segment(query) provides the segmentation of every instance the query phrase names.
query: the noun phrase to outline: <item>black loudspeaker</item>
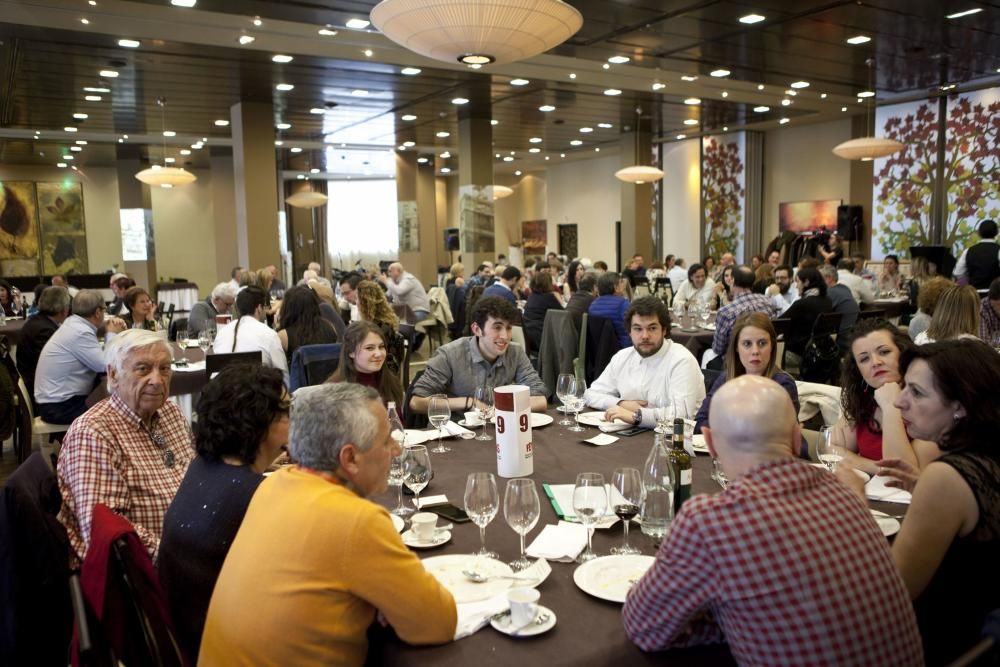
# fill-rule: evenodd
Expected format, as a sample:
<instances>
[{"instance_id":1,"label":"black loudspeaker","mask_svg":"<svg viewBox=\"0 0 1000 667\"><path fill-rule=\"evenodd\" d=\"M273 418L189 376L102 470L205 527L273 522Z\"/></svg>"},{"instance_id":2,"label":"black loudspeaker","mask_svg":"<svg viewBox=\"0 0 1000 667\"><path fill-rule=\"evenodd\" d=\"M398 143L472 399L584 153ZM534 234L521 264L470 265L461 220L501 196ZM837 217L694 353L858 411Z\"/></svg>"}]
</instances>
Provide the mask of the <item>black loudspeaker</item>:
<instances>
[{"instance_id":1,"label":"black loudspeaker","mask_svg":"<svg viewBox=\"0 0 1000 667\"><path fill-rule=\"evenodd\" d=\"M459 228L448 228L444 230L445 251L457 251L460 249L459 232Z\"/></svg>"},{"instance_id":2,"label":"black loudspeaker","mask_svg":"<svg viewBox=\"0 0 1000 667\"><path fill-rule=\"evenodd\" d=\"M863 218L863 208L859 205L842 205L838 207L837 217L838 235L842 240L853 241L858 240L861 235L861 229Z\"/></svg>"}]
</instances>

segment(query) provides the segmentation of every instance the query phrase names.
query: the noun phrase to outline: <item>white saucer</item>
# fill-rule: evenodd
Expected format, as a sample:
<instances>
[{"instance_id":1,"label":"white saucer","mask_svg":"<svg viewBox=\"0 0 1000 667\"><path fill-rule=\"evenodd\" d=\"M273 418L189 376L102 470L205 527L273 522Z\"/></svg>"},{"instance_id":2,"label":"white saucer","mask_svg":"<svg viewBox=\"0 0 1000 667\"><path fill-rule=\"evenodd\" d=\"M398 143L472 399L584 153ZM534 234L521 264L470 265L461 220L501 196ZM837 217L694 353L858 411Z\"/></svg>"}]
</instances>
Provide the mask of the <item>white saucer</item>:
<instances>
[{"instance_id":1,"label":"white saucer","mask_svg":"<svg viewBox=\"0 0 1000 667\"><path fill-rule=\"evenodd\" d=\"M473 424L469 424L466 420L458 420L457 424L465 428L472 429L477 429L483 427L483 422L478 422Z\"/></svg>"},{"instance_id":2,"label":"white saucer","mask_svg":"<svg viewBox=\"0 0 1000 667\"><path fill-rule=\"evenodd\" d=\"M872 515L884 536L889 537L899 532L901 525L897 519L877 510L870 510Z\"/></svg>"},{"instance_id":3,"label":"white saucer","mask_svg":"<svg viewBox=\"0 0 1000 667\"><path fill-rule=\"evenodd\" d=\"M424 549L435 548L447 543L451 540L452 535L450 530L437 531L432 541L418 541L411 530L406 530L401 536L403 541L407 546L418 549Z\"/></svg>"},{"instance_id":4,"label":"white saucer","mask_svg":"<svg viewBox=\"0 0 1000 667\"><path fill-rule=\"evenodd\" d=\"M490 623L493 628L502 633L514 637L530 637L545 633L555 626L557 619L555 613L550 609L539 604L538 609L538 615L545 613L549 614L549 619L540 625L534 623L518 630L511 627L511 615L503 615L500 619L491 619Z\"/></svg>"},{"instance_id":5,"label":"white saucer","mask_svg":"<svg viewBox=\"0 0 1000 667\"><path fill-rule=\"evenodd\" d=\"M394 527L396 529L397 533L401 533L405 527L405 521L400 517L394 514L389 514Z\"/></svg>"}]
</instances>

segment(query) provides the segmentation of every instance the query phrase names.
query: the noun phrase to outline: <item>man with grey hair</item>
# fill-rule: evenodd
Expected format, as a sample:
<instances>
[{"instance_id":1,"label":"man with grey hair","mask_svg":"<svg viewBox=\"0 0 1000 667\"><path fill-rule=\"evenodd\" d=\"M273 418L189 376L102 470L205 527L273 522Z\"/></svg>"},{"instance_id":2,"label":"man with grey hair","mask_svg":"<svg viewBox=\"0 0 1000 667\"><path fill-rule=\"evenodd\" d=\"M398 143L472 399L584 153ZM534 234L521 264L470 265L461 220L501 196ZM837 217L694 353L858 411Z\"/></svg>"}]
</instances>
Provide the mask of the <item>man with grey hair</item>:
<instances>
[{"instance_id":1,"label":"man with grey hair","mask_svg":"<svg viewBox=\"0 0 1000 667\"><path fill-rule=\"evenodd\" d=\"M25 322L16 350L16 366L25 383L29 395L33 399L36 368L43 348L58 328L69 315L71 301L67 288L51 286L43 290L37 302L38 312Z\"/></svg>"},{"instance_id":2,"label":"man with grey hair","mask_svg":"<svg viewBox=\"0 0 1000 667\"><path fill-rule=\"evenodd\" d=\"M34 393L39 415L46 421L55 424L69 424L86 410L85 400L96 385L97 375L105 371L104 358L98 339L98 329L103 325L108 339L127 328L124 321L116 317L103 321L106 308L102 294L95 290L80 290L72 304L72 313L42 347L36 370Z\"/></svg>"},{"instance_id":3,"label":"man with grey hair","mask_svg":"<svg viewBox=\"0 0 1000 667\"><path fill-rule=\"evenodd\" d=\"M330 281L322 275L322 269L321 265L317 262L310 262L308 265L308 270L313 272L317 275L315 277L319 282L332 289L332 285ZM309 282L306 280L306 284Z\"/></svg>"},{"instance_id":4,"label":"man with grey hair","mask_svg":"<svg viewBox=\"0 0 1000 667\"><path fill-rule=\"evenodd\" d=\"M208 298L193 305L189 314L187 329L190 337L196 338L201 331L215 328L215 319L217 314L228 314L236 299L237 292L228 281L215 286Z\"/></svg>"},{"instance_id":5,"label":"man with grey hair","mask_svg":"<svg viewBox=\"0 0 1000 667\"><path fill-rule=\"evenodd\" d=\"M130 521L152 558L156 558L165 514L195 454L191 429L177 405L168 401L172 356L169 344L160 336L147 330L130 329L113 338L106 346L107 370L110 396L99 402L74 421L66 434L57 465L58 482L63 501L58 517L66 529L72 549L80 560L85 558L91 536L91 519L94 506L99 503Z\"/></svg>"},{"instance_id":6,"label":"man with grey hair","mask_svg":"<svg viewBox=\"0 0 1000 667\"><path fill-rule=\"evenodd\" d=\"M859 304L851 289L846 285L839 283L840 271L829 264L823 264L818 268L827 286L827 296L832 303L834 312L841 313L842 317L837 338L838 345L842 353L848 350L851 331L858 319L860 312ZM841 260L841 263L850 261L852 260Z\"/></svg>"},{"instance_id":7,"label":"man with grey hair","mask_svg":"<svg viewBox=\"0 0 1000 667\"><path fill-rule=\"evenodd\" d=\"M415 321L419 322L427 318L430 312L430 306L427 293L417 277L406 271L401 263L393 262L387 269L387 274L378 274L378 280L385 287L393 302L408 306L414 313Z\"/></svg>"},{"instance_id":8,"label":"man with grey hair","mask_svg":"<svg viewBox=\"0 0 1000 667\"><path fill-rule=\"evenodd\" d=\"M452 595L423 567L416 555L405 547L384 508L366 499L385 490L390 462L401 450L391 435L386 411L375 390L350 382L303 387L294 394L287 447L299 466L281 469L258 486L216 582L201 643L199 666L261 663L278 664L364 664L367 651L366 631L379 614L406 643L437 644L451 641L456 631L456 607ZM260 628L281 628L281 632L260 632ZM275 566L292 562L294 567Z\"/></svg>"}]
</instances>

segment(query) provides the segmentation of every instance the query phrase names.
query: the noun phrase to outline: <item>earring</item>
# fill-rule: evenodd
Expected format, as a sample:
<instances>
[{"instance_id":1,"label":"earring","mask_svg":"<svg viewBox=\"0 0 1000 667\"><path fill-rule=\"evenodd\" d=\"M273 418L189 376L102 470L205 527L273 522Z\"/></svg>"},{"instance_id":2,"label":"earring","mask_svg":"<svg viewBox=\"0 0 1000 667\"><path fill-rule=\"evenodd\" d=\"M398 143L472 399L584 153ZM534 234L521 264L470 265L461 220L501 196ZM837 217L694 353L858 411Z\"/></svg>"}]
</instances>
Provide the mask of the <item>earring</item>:
<instances>
[{"instance_id":1,"label":"earring","mask_svg":"<svg viewBox=\"0 0 1000 667\"><path fill-rule=\"evenodd\" d=\"M960 418L961 420L961 415L957 412L953 414L953 420L957 422Z\"/></svg>"}]
</instances>

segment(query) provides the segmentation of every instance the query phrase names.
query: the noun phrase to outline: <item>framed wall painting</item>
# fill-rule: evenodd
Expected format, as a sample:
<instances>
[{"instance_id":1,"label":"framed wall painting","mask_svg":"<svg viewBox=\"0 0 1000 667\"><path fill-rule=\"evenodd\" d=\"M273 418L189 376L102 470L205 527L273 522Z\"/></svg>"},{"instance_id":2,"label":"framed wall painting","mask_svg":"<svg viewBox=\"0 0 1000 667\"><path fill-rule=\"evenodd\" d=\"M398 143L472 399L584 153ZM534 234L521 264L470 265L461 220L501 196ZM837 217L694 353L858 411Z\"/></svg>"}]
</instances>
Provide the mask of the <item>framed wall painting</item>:
<instances>
[{"instance_id":1,"label":"framed wall painting","mask_svg":"<svg viewBox=\"0 0 1000 667\"><path fill-rule=\"evenodd\" d=\"M41 234L42 270L44 274L63 273L88 273L88 263L82 185L78 182L40 182L36 184L37 188L39 225Z\"/></svg>"},{"instance_id":2,"label":"framed wall painting","mask_svg":"<svg viewBox=\"0 0 1000 667\"><path fill-rule=\"evenodd\" d=\"M34 275L38 273L39 239L39 228L36 198L36 183L21 181L2 181L0 185L0 271L6 276Z\"/></svg>"}]
</instances>

